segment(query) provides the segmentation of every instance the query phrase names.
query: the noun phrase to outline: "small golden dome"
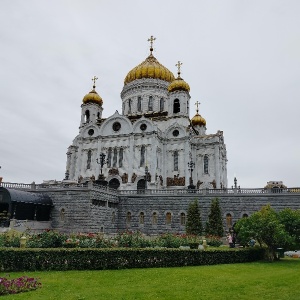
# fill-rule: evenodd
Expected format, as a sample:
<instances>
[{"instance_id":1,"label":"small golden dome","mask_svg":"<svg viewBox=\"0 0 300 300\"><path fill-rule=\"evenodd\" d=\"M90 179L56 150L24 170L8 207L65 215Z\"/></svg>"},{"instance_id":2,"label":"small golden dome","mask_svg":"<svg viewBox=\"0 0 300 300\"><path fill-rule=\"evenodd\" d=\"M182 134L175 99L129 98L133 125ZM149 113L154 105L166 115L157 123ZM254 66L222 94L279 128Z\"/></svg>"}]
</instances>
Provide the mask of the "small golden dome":
<instances>
[{"instance_id":1,"label":"small golden dome","mask_svg":"<svg viewBox=\"0 0 300 300\"><path fill-rule=\"evenodd\" d=\"M168 87L168 91L171 92L181 90L189 92L190 91L190 87L189 87L188 83L186 83L179 75L178 78L171 82L169 86Z\"/></svg>"},{"instance_id":2,"label":"small golden dome","mask_svg":"<svg viewBox=\"0 0 300 300\"><path fill-rule=\"evenodd\" d=\"M198 111L195 116L192 118L191 122L193 126L206 126L206 121L202 116L198 114Z\"/></svg>"},{"instance_id":3,"label":"small golden dome","mask_svg":"<svg viewBox=\"0 0 300 300\"><path fill-rule=\"evenodd\" d=\"M150 54L141 64L140 64L131 70L127 75L124 80L124 84L127 84L137 79L148 78L158 79L166 81L171 82L175 80L174 74L161 64L158 61L152 54L152 50Z\"/></svg>"},{"instance_id":4,"label":"small golden dome","mask_svg":"<svg viewBox=\"0 0 300 300\"><path fill-rule=\"evenodd\" d=\"M99 95L95 90L95 86L94 86L92 91L91 91L87 94L84 96L83 101L84 104L92 102L93 103L95 103L101 105L103 104L103 100L102 99Z\"/></svg>"}]
</instances>

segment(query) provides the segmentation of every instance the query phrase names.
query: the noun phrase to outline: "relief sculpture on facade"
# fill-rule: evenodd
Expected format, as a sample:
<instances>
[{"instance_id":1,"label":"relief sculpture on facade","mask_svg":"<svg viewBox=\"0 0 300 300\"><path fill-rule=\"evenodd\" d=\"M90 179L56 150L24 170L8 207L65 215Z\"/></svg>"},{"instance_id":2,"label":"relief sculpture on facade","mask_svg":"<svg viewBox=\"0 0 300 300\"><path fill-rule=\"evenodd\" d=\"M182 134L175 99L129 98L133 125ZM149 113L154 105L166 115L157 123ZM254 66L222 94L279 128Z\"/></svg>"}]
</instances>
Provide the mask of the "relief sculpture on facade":
<instances>
[{"instance_id":1,"label":"relief sculpture on facade","mask_svg":"<svg viewBox=\"0 0 300 300\"><path fill-rule=\"evenodd\" d=\"M179 175L174 175L174 178L168 177L167 178L167 186L185 186L185 177L179 177Z\"/></svg>"},{"instance_id":2,"label":"relief sculpture on facade","mask_svg":"<svg viewBox=\"0 0 300 300\"><path fill-rule=\"evenodd\" d=\"M109 175L119 175L119 170L116 168L113 168L109 169L109 173L108 171Z\"/></svg>"},{"instance_id":3,"label":"relief sculpture on facade","mask_svg":"<svg viewBox=\"0 0 300 300\"><path fill-rule=\"evenodd\" d=\"M127 183L128 181L128 174L126 173L124 173L121 178L122 178L122 183Z\"/></svg>"}]
</instances>

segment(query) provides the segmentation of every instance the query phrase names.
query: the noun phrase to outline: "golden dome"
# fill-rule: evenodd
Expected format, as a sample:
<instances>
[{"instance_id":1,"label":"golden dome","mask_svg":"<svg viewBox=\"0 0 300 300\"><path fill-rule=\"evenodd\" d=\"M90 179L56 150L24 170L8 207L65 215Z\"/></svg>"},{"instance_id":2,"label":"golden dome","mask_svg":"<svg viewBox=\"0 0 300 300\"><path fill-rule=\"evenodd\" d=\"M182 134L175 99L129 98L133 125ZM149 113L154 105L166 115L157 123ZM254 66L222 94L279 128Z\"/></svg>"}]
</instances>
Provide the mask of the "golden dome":
<instances>
[{"instance_id":1,"label":"golden dome","mask_svg":"<svg viewBox=\"0 0 300 300\"><path fill-rule=\"evenodd\" d=\"M198 110L196 114L192 119L191 122L193 126L206 126L206 121L202 116L198 114Z\"/></svg>"},{"instance_id":2,"label":"golden dome","mask_svg":"<svg viewBox=\"0 0 300 300\"><path fill-rule=\"evenodd\" d=\"M189 87L188 83L186 83L179 75L178 78L171 82L169 86L168 87L168 91L171 92L181 90L189 92L190 91L190 87Z\"/></svg>"},{"instance_id":3,"label":"golden dome","mask_svg":"<svg viewBox=\"0 0 300 300\"><path fill-rule=\"evenodd\" d=\"M91 91L87 94L84 96L83 101L84 104L91 102L94 103L101 105L103 104L103 100L102 99L99 95L95 90L95 86L94 86L92 91Z\"/></svg>"},{"instance_id":4,"label":"golden dome","mask_svg":"<svg viewBox=\"0 0 300 300\"><path fill-rule=\"evenodd\" d=\"M129 72L125 78L124 83L125 84L127 84L137 79L148 78L158 79L166 81L171 82L175 80L174 74L161 64L158 61L152 54L152 50L150 54L141 64L140 64L134 68Z\"/></svg>"}]
</instances>

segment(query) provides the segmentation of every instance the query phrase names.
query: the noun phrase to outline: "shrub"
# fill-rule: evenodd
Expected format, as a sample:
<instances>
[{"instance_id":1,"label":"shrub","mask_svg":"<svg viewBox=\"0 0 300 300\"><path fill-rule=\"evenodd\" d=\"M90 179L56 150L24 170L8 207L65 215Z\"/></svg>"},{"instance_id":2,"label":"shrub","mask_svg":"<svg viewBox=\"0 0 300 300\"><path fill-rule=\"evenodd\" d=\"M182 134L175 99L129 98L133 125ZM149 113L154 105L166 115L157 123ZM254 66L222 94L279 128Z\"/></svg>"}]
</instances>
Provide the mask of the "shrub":
<instances>
[{"instance_id":1,"label":"shrub","mask_svg":"<svg viewBox=\"0 0 300 300\"><path fill-rule=\"evenodd\" d=\"M222 245L223 243L221 239L222 238L218 236L208 235L210 236L206 236L207 245L214 247L218 247Z\"/></svg>"}]
</instances>

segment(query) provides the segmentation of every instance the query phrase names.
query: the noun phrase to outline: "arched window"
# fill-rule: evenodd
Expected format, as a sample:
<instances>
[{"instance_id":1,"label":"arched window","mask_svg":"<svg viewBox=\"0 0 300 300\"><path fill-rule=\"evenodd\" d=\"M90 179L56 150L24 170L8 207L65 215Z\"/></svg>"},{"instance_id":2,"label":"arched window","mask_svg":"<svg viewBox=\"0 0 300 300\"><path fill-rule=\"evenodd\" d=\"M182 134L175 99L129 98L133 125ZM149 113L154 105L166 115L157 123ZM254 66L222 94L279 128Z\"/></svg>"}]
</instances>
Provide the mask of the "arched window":
<instances>
[{"instance_id":1,"label":"arched window","mask_svg":"<svg viewBox=\"0 0 300 300\"><path fill-rule=\"evenodd\" d=\"M204 158L204 174L208 174L208 170L209 162L208 155L205 155Z\"/></svg>"},{"instance_id":2,"label":"arched window","mask_svg":"<svg viewBox=\"0 0 300 300\"><path fill-rule=\"evenodd\" d=\"M113 167L117 167L117 148L114 148L113 159Z\"/></svg>"},{"instance_id":3,"label":"arched window","mask_svg":"<svg viewBox=\"0 0 300 300\"><path fill-rule=\"evenodd\" d=\"M112 151L112 148L109 148L108 150L107 163L107 167L110 168L111 166Z\"/></svg>"},{"instance_id":4,"label":"arched window","mask_svg":"<svg viewBox=\"0 0 300 300\"><path fill-rule=\"evenodd\" d=\"M242 218L247 218L248 216L248 214L244 213L242 216Z\"/></svg>"},{"instance_id":5,"label":"arched window","mask_svg":"<svg viewBox=\"0 0 300 300\"><path fill-rule=\"evenodd\" d=\"M158 219L157 212L153 212L152 217L152 225L157 225Z\"/></svg>"},{"instance_id":6,"label":"arched window","mask_svg":"<svg viewBox=\"0 0 300 300\"><path fill-rule=\"evenodd\" d=\"M129 99L128 102L128 112L130 115L131 111L131 99Z\"/></svg>"},{"instance_id":7,"label":"arched window","mask_svg":"<svg viewBox=\"0 0 300 300\"><path fill-rule=\"evenodd\" d=\"M126 222L127 226L130 226L131 224L131 212L127 212L126 217Z\"/></svg>"},{"instance_id":8,"label":"arched window","mask_svg":"<svg viewBox=\"0 0 300 300\"><path fill-rule=\"evenodd\" d=\"M138 112L141 112L142 110L142 99L140 96L138 97L137 108Z\"/></svg>"},{"instance_id":9,"label":"arched window","mask_svg":"<svg viewBox=\"0 0 300 300\"><path fill-rule=\"evenodd\" d=\"M140 212L139 219L139 223L140 225L144 225L144 216L145 218L144 212Z\"/></svg>"},{"instance_id":10,"label":"arched window","mask_svg":"<svg viewBox=\"0 0 300 300\"><path fill-rule=\"evenodd\" d=\"M120 148L119 153L119 167L123 167L123 148Z\"/></svg>"},{"instance_id":11,"label":"arched window","mask_svg":"<svg viewBox=\"0 0 300 300\"><path fill-rule=\"evenodd\" d=\"M90 114L89 110L86 110L85 113L85 121L86 123L90 122Z\"/></svg>"},{"instance_id":12,"label":"arched window","mask_svg":"<svg viewBox=\"0 0 300 300\"><path fill-rule=\"evenodd\" d=\"M170 225L172 221L172 216L170 212L167 212L166 215L166 225Z\"/></svg>"},{"instance_id":13,"label":"arched window","mask_svg":"<svg viewBox=\"0 0 300 300\"><path fill-rule=\"evenodd\" d=\"M145 147L146 146L142 145L141 150L140 165L140 167L143 167L145 163Z\"/></svg>"},{"instance_id":14,"label":"arched window","mask_svg":"<svg viewBox=\"0 0 300 300\"><path fill-rule=\"evenodd\" d=\"M91 162L92 152L90 149L87 154L87 169L90 169L91 167Z\"/></svg>"},{"instance_id":15,"label":"arched window","mask_svg":"<svg viewBox=\"0 0 300 300\"><path fill-rule=\"evenodd\" d=\"M180 112L180 103L179 99L175 99L174 101L173 108L173 113L177 113Z\"/></svg>"},{"instance_id":16,"label":"arched window","mask_svg":"<svg viewBox=\"0 0 300 300\"><path fill-rule=\"evenodd\" d=\"M112 223L115 223L116 216L114 211L113 210L111 219Z\"/></svg>"},{"instance_id":17,"label":"arched window","mask_svg":"<svg viewBox=\"0 0 300 300\"><path fill-rule=\"evenodd\" d=\"M160 112L164 111L164 98L161 98L160 101Z\"/></svg>"},{"instance_id":18,"label":"arched window","mask_svg":"<svg viewBox=\"0 0 300 300\"><path fill-rule=\"evenodd\" d=\"M174 151L174 171L178 171L178 151Z\"/></svg>"},{"instance_id":19,"label":"arched window","mask_svg":"<svg viewBox=\"0 0 300 300\"><path fill-rule=\"evenodd\" d=\"M180 215L180 224L181 226L185 226L186 224L186 214L182 212Z\"/></svg>"},{"instance_id":20,"label":"arched window","mask_svg":"<svg viewBox=\"0 0 300 300\"><path fill-rule=\"evenodd\" d=\"M232 227L232 215L229 213L227 213L226 216L226 225L228 228Z\"/></svg>"},{"instance_id":21,"label":"arched window","mask_svg":"<svg viewBox=\"0 0 300 300\"><path fill-rule=\"evenodd\" d=\"M153 111L153 97L151 96L149 97L148 106L148 111Z\"/></svg>"}]
</instances>

